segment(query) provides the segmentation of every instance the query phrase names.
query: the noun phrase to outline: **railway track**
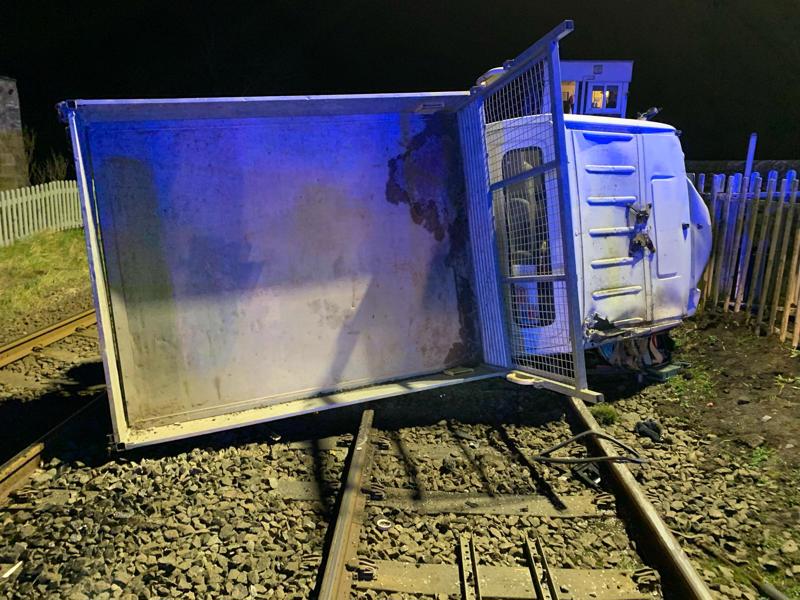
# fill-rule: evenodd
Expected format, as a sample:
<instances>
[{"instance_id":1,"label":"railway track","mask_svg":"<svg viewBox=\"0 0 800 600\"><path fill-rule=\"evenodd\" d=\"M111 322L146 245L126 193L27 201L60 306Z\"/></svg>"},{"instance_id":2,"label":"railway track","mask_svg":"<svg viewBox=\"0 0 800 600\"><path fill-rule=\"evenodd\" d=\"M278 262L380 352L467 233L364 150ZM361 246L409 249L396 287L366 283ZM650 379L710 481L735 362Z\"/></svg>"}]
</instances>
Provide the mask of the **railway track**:
<instances>
[{"instance_id":1,"label":"railway track","mask_svg":"<svg viewBox=\"0 0 800 600\"><path fill-rule=\"evenodd\" d=\"M89 309L25 336L0 347L0 368L4 367L31 354L55 343L69 336L80 332L96 324L96 317L94 309Z\"/></svg>"},{"instance_id":2,"label":"railway track","mask_svg":"<svg viewBox=\"0 0 800 600\"><path fill-rule=\"evenodd\" d=\"M4 461L0 466L0 501L4 498L40 466L42 456L70 425L85 412L99 405L104 385L98 381L87 381L73 372L93 361L98 361L95 310L86 310L0 347L0 385L3 391L0 395L0 412L4 421L15 425L5 431L0 457Z\"/></svg>"},{"instance_id":3,"label":"railway track","mask_svg":"<svg viewBox=\"0 0 800 600\"><path fill-rule=\"evenodd\" d=\"M585 430L575 438L590 438L596 445L595 459L610 467L603 474L613 483L616 499L592 485L598 481L596 471L556 471L540 465L553 465L554 454L537 455L525 430L464 431L462 426L450 427L453 437L439 435L432 444L405 444L400 437L389 440L373 428L374 413L366 409L350 450L349 461L318 589L319 600L343 600L351 598L428 597L479 600L486 598L561 600L591 598L601 600L632 600L663 597L659 578L671 598L710 599L710 593L623 463L637 457L619 457L580 399L569 399L571 413ZM460 455L481 471L494 460L515 456L517 466L530 470L531 482L515 481L513 487L528 493L508 494L485 478L488 491L478 491L467 480L443 490L387 487L392 469L387 467L387 456L400 455L417 479L422 465ZM617 516L619 503L639 534L639 546L617 547L621 556L602 556L604 544L576 544L575 532L588 532L586 539L604 542L594 531L619 536L627 530ZM557 463L592 465L592 457L568 456L555 459ZM643 554L660 570L661 579L634 554L633 548L645 546ZM440 540L432 546L415 535L421 530ZM624 563L625 568L608 568L608 563ZM389 552L380 548L381 539L387 540ZM427 546L437 551L423 550L421 562L419 548ZM504 445L508 451L504 457L499 447ZM576 484L575 475L587 485ZM591 546L600 547L596 556ZM503 443L491 445L492 438Z\"/></svg>"},{"instance_id":4,"label":"railway track","mask_svg":"<svg viewBox=\"0 0 800 600\"><path fill-rule=\"evenodd\" d=\"M250 538L248 556L268 570L259 573L236 571L253 597L274 597L258 591L278 586L287 593L275 597L338 600L353 598L425 598L577 600L641 600L653 598L709 599L710 595L667 528L663 524L624 463L604 460L621 452L628 458L637 458L594 433L549 453L542 452L578 432L601 430L579 399L569 399L563 413L536 425L498 422L460 422L452 417L426 426L385 427L381 408L363 411L358 432L286 442L276 434L249 446L246 461L226 466L218 475L205 479L202 471L191 478L192 495L182 499L168 490L187 483L153 483L169 504L196 502L197 494L215 497L215 519L186 539L186 544L207 544L209 532L224 539L225 515L237 501L263 509L252 517L268 529ZM77 501L68 512L92 521L97 500L78 500L85 494L103 491L84 492L84 481L100 481L108 469L126 473L137 486L152 468L154 482L167 477L174 450L141 463L138 458L92 469L60 463L58 479L37 493L38 480L31 489L30 478L53 466L47 462L47 448L56 440L70 437L76 422L97 419L101 395L0 467L0 497L11 494L11 513L35 515L29 530L52 509L49 499L68 493ZM41 567L50 559L45 549L30 548L19 559L20 597L37 597L36 578L25 572L25 560ZM549 456L585 460L589 455L584 441L603 462L601 473L543 459ZM126 514L124 496L106 499L103 514ZM154 548L148 551L166 554L147 569L163 569L171 551ZM186 468L206 470L199 456ZM229 551L223 564L244 559ZM259 540L269 549L252 548L253 540ZM196 577L212 577L213 568ZM254 480L253 470L264 473Z\"/></svg>"}]
</instances>

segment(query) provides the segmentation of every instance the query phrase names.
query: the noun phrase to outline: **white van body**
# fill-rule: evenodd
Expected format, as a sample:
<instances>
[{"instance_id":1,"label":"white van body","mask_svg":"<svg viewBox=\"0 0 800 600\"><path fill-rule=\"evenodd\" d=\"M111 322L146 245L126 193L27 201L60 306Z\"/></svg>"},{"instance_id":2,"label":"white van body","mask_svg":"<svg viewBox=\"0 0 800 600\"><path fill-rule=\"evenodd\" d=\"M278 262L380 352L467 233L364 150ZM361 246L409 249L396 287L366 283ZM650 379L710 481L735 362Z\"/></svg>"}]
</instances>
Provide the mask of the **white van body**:
<instances>
[{"instance_id":1,"label":"white van body","mask_svg":"<svg viewBox=\"0 0 800 600\"><path fill-rule=\"evenodd\" d=\"M708 209L685 175L684 155L674 126L641 120L579 115L565 115L567 162L580 307L584 325L584 348L591 348L610 340L646 334L673 327L695 312L699 295L697 285L711 250L711 230ZM545 174L504 190L505 200L494 203L495 221L529 219L525 227L534 230L533 239L551 240L548 248L513 248L513 276L535 276L537 267L545 259L548 270L560 270L564 259L553 240L559 240L559 217L543 195L555 187ZM555 160L553 145L534 136L551 117L547 114L506 120L487 125L486 138L491 183ZM551 296L565 291L537 282L515 284L511 299L515 333L540 352L546 339L552 353L569 352L570 346L564 303Z\"/></svg>"}]
</instances>

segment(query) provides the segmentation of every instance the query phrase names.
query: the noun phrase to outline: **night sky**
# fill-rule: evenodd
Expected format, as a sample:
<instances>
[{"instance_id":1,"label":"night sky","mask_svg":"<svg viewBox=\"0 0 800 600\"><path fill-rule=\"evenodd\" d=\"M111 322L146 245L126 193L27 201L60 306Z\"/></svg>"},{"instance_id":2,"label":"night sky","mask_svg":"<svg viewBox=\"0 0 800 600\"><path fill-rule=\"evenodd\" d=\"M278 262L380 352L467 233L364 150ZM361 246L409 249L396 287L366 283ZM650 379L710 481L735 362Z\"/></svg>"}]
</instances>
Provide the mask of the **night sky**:
<instances>
[{"instance_id":1,"label":"night sky","mask_svg":"<svg viewBox=\"0 0 800 600\"><path fill-rule=\"evenodd\" d=\"M124 3L0 0L0 74L17 78L24 124L37 131L40 153L53 148L66 153L66 139L53 107L58 100L71 98L174 97L467 90L482 72L516 55L563 19L574 18L576 31L562 41L561 54L566 59L633 59L635 63L628 105L629 117L655 104L665 109L658 118L681 129L687 159L743 159L750 131L759 132L758 159L800 159L800 0L741 1L711 0L552 2L463 1L459 2L304 2L300 1L183 3L151 0Z\"/></svg>"}]
</instances>

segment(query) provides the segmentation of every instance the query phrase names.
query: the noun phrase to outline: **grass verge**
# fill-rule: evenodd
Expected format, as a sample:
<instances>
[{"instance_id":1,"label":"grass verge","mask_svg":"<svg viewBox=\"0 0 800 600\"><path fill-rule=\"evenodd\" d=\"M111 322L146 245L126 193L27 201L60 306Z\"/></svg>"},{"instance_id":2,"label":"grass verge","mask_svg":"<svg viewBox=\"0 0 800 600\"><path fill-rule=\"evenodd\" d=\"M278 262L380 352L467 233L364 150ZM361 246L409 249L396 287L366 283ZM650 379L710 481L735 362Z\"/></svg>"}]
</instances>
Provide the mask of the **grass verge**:
<instances>
[{"instance_id":1,"label":"grass verge","mask_svg":"<svg viewBox=\"0 0 800 600\"><path fill-rule=\"evenodd\" d=\"M69 315L61 315L59 309L71 310L68 305L74 303L74 298L84 298L87 309L91 295L84 239L82 229L42 233L0 249L0 332L19 322L37 321L43 315L60 315L49 321L54 322Z\"/></svg>"}]
</instances>

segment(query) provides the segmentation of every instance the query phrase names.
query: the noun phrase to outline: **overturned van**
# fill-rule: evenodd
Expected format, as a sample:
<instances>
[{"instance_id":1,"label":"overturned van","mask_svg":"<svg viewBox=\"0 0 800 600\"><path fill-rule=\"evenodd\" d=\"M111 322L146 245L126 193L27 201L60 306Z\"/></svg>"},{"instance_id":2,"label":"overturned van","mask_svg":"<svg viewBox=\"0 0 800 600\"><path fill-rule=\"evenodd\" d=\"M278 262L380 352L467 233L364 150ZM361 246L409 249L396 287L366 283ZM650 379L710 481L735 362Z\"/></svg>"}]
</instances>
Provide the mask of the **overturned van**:
<instances>
[{"instance_id":1,"label":"overturned van","mask_svg":"<svg viewBox=\"0 0 800 600\"><path fill-rule=\"evenodd\" d=\"M678 136L672 126L642 121L561 114L558 41L573 28L567 21L505 66L501 75L468 91L400 94L156 100L72 100L59 105L70 130L79 182L115 439L120 447L132 447L518 371L528 374L544 386L576 395L587 394L583 353L587 347L670 328L695 311L698 281L710 250L709 213L686 178Z\"/></svg>"}]
</instances>

